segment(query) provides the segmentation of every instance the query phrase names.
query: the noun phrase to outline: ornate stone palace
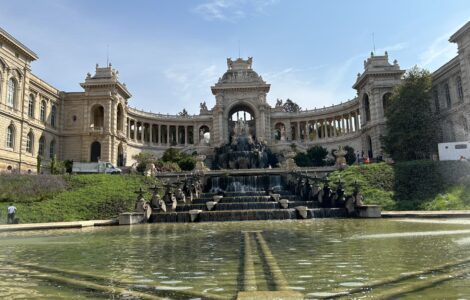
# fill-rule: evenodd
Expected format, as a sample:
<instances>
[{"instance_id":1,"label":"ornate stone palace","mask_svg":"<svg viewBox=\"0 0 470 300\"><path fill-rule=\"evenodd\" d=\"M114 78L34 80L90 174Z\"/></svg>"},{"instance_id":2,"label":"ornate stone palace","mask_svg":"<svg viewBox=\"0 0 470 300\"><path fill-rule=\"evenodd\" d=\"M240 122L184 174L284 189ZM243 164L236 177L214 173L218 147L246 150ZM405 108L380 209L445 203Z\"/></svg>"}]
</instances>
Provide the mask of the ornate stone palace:
<instances>
[{"instance_id":1,"label":"ornate stone palace","mask_svg":"<svg viewBox=\"0 0 470 300\"><path fill-rule=\"evenodd\" d=\"M127 106L131 95L126 86L118 80L118 72L110 65L103 67L96 66L95 75L88 74L81 85L83 92L62 92L31 73L31 63L38 58L37 54L0 28L0 170L36 171L37 157L41 156L44 166L55 155L62 160L85 161L108 161L120 166L133 164L132 156L143 151L151 151L160 154L169 147L174 147L190 153L196 152L211 156L215 147L231 142L233 133L240 122L255 140L266 145L274 152L286 151L294 142L301 151L318 144L330 149L348 145L370 157L382 155L380 137L385 131L385 114L392 89L399 83L404 72L396 61L390 63L387 55L371 55L364 63L364 69L358 76L353 86L358 95L352 100L329 107L286 113L280 100L273 108L266 100L270 87L252 68L252 59L227 59L227 71L211 89L216 101L215 106L210 109L202 102L199 115L189 116L156 114L135 109ZM458 55L433 73L433 108L439 116L442 141L460 141L469 139L468 123L470 119L470 21L450 37L449 41L458 45Z\"/></svg>"}]
</instances>

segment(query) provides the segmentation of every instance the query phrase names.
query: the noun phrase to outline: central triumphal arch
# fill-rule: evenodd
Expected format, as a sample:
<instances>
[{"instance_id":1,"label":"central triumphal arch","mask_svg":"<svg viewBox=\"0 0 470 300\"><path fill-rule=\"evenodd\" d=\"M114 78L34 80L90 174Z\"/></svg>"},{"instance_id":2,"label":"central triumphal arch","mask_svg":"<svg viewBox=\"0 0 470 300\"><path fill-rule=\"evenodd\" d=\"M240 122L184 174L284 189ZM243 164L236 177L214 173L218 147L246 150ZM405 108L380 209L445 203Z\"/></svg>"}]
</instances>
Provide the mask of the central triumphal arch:
<instances>
[{"instance_id":1,"label":"central triumphal arch","mask_svg":"<svg viewBox=\"0 0 470 300\"><path fill-rule=\"evenodd\" d=\"M271 137L270 130L269 111L270 107L266 102L266 95L269 91L270 87L252 68L252 57L247 60L240 59L234 60L227 58L227 70L225 73L211 89L216 99L216 104L213 109L213 131L211 137L213 145L221 145L231 142L231 138L236 122L242 119L249 127L249 132L253 138L260 142L270 143Z\"/></svg>"}]
</instances>

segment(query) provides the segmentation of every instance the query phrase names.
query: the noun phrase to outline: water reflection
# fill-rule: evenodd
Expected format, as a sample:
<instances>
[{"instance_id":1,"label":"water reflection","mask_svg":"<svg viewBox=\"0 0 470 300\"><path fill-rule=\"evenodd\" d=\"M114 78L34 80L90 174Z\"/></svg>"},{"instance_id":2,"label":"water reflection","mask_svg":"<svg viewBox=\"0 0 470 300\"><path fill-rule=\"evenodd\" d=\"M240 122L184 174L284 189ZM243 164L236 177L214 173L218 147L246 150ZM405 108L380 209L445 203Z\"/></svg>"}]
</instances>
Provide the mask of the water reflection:
<instances>
[{"instance_id":1,"label":"water reflection","mask_svg":"<svg viewBox=\"0 0 470 300\"><path fill-rule=\"evenodd\" d=\"M173 291L180 294L164 294L177 299L203 298L207 295L215 295L228 299L233 298L239 288L240 261L243 256L243 231L261 230L268 246L288 282L288 287L303 294L308 298L327 298L334 294L355 290L374 282L470 257L468 223L415 222L388 220L307 220L303 221L282 221L185 224L156 224L128 227L106 227L89 230L68 230L0 233L0 298L19 297L49 299L56 296L72 299L93 295L89 290L84 294L69 286L29 277L28 272L35 271L18 264L27 264L63 270L62 275L82 280L91 279L82 275L72 275L79 272L94 276L96 283L151 293L164 293ZM433 289L454 299L470 293L470 283L469 277L460 278L409 295L428 295ZM425 281L434 278L432 273L415 279ZM256 270L256 276L265 276L262 270ZM109 298L114 296L101 293L97 296ZM374 291L379 292L386 287L375 287ZM444 270L450 274L456 270L449 268ZM258 290L268 288L259 283ZM412 284L414 279L399 284Z\"/></svg>"}]
</instances>

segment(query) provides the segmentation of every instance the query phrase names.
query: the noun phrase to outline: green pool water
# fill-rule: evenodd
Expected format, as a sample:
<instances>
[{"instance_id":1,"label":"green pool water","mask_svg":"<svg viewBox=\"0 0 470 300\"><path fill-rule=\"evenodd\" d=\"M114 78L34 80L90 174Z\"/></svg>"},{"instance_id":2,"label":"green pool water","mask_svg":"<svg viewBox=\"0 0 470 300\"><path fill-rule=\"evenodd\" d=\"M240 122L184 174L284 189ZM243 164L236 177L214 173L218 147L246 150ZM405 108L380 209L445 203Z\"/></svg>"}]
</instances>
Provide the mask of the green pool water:
<instances>
[{"instance_id":1,"label":"green pool water","mask_svg":"<svg viewBox=\"0 0 470 300\"><path fill-rule=\"evenodd\" d=\"M140 299L136 294L119 292L111 293L69 284L53 278L73 279L150 295L175 299L204 299L205 295L233 300L242 287L244 247L243 231L260 231L288 283L288 288L303 294L306 300L336 296L353 290L355 294L343 294L342 299L378 298L421 299L470 299L470 261L464 262L470 255L470 220L382 220L316 219L297 221L268 221L182 224L155 224L100 228L0 233L0 299ZM263 268L262 259L255 254L254 259L258 290L273 289L264 281L270 277ZM404 273L425 271L429 272L402 279ZM383 282L371 288L357 289L378 281ZM448 268L435 269L445 264L450 264ZM451 279L443 281L436 280L444 277Z\"/></svg>"}]
</instances>

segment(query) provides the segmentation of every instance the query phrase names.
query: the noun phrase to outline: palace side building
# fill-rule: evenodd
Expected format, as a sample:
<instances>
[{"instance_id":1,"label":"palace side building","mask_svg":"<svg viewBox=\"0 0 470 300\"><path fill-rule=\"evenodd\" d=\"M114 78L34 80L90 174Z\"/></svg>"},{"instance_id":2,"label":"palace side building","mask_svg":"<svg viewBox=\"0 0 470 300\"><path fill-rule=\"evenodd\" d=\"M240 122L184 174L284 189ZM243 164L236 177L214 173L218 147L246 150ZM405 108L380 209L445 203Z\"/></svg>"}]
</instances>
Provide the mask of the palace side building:
<instances>
[{"instance_id":1,"label":"palace side building","mask_svg":"<svg viewBox=\"0 0 470 300\"><path fill-rule=\"evenodd\" d=\"M187 116L150 113L130 107L129 102L132 95L126 86L119 80L118 73L110 64L103 67L97 65L94 74L87 74L81 85L84 91L76 92L61 91L32 73L31 65L39 56L0 27L0 170L36 172L39 155L45 171L51 158L84 162L103 160L119 166L128 166L132 164L134 155L144 151L149 151L160 155L171 146L190 153L206 154L209 160L215 148L230 142L234 124L241 118L247 123L251 134L257 141L265 143L274 152L287 151L294 142L299 150L305 150L314 145L320 145L329 149L349 145L359 152L372 158L382 155L380 136L385 134L385 115L392 89L400 83L404 71L396 61L390 62L387 54L377 55L373 53L364 62L364 69L358 75L352 87L358 92L355 98L333 106L296 112L286 112L279 101L272 106L268 100L270 84L254 71L252 58L235 60L227 59L227 70L211 88L216 103L212 108L201 102L200 114ZM439 116L440 140L444 142L469 140L470 102L470 21L450 37L449 41L458 45L458 55L432 73L433 81L433 110Z\"/></svg>"}]
</instances>

